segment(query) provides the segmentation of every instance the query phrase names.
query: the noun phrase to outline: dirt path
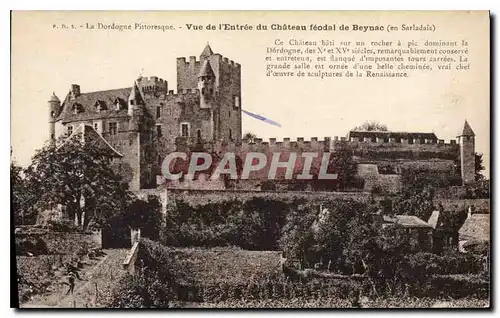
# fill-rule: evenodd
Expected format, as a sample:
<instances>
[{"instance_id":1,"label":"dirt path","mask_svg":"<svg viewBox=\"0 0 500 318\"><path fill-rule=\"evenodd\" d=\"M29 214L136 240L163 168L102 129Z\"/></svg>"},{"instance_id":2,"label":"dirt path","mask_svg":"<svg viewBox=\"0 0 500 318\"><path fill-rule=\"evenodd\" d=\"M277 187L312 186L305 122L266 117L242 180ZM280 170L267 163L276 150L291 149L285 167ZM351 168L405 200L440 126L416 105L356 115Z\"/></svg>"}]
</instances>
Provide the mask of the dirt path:
<instances>
[{"instance_id":1,"label":"dirt path","mask_svg":"<svg viewBox=\"0 0 500 318\"><path fill-rule=\"evenodd\" d=\"M129 249L109 249L103 251L107 254L94 265L81 271L81 277L83 281L75 280L74 295L65 295L68 289L68 285L63 285L64 277L57 283L52 293L47 295L36 295L28 302L21 304L21 308L50 308L99 307L100 303L107 293L119 280L125 273L122 267L122 263L128 253Z\"/></svg>"}]
</instances>

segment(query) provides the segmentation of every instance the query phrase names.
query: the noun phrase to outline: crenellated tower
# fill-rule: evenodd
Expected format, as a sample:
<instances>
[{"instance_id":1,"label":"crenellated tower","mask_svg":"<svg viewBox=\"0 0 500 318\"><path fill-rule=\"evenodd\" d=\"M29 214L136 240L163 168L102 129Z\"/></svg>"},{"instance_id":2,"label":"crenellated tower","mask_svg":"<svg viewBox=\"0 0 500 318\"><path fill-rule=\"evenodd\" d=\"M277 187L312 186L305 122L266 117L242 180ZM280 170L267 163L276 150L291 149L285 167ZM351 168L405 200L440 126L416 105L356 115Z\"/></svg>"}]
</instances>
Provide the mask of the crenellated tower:
<instances>
[{"instance_id":1,"label":"crenellated tower","mask_svg":"<svg viewBox=\"0 0 500 318\"><path fill-rule=\"evenodd\" d=\"M218 53L214 53L208 43L201 53L198 61L195 56L191 56L188 61L183 57L177 59L177 85L178 91L200 89L200 109L211 109L211 113L212 141L233 141L240 144L242 139L241 90L241 66Z\"/></svg>"}]
</instances>

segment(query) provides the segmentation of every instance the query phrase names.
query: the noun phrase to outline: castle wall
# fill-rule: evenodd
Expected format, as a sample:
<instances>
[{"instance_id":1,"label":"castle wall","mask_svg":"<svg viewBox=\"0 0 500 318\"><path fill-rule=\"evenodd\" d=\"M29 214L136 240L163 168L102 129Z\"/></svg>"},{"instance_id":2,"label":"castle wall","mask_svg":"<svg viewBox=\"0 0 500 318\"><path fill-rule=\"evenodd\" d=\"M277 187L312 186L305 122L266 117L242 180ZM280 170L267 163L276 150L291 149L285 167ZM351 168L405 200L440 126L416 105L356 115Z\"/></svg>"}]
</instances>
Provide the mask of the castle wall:
<instances>
[{"instance_id":1,"label":"castle wall","mask_svg":"<svg viewBox=\"0 0 500 318\"><path fill-rule=\"evenodd\" d=\"M201 67L201 62L196 60L196 57L190 56L188 61L183 57L177 58L177 91L180 92L185 89L196 89L198 82L198 75L200 71Z\"/></svg>"},{"instance_id":2,"label":"castle wall","mask_svg":"<svg viewBox=\"0 0 500 318\"><path fill-rule=\"evenodd\" d=\"M330 202L335 199L356 200L362 202L368 202L370 199L370 194L361 192L331 192L309 191L267 191L223 190L200 190L172 189L159 188L155 189L142 189L134 193L138 196L144 198L150 195L156 195L161 198L165 196L166 190L166 200L162 200L162 204L165 209L167 204L171 204L178 200L182 200L187 202L194 206L210 203L217 203L226 201L239 200L246 201L255 198L274 198L278 197L286 201L291 201L295 199L303 199L307 202L310 202L318 205L323 202Z\"/></svg>"},{"instance_id":3,"label":"castle wall","mask_svg":"<svg viewBox=\"0 0 500 318\"><path fill-rule=\"evenodd\" d=\"M460 154L460 147L455 140L451 140L447 143L440 139L437 143L418 143L398 142L381 142L349 141L345 144L353 150L353 155L366 159L406 159L419 160L436 158L440 159L453 160L458 159ZM335 149L341 142L346 141L344 137L334 137L331 145L331 149Z\"/></svg>"},{"instance_id":4,"label":"castle wall","mask_svg":"<svg viewBox=\"0 0 500 318\"><path fill-rule=\"evenodd\" d=\"M288 137L281 141L276 141L275 137L266 142L258 139L251 143L244 141L240 144L233 142L225 142L207 143L202 146L205 151L217 153L221 157L227 152L234 152L242 161L243 166L248 153L253 152L261 153L265 154L267 159L266 164L263 168L257 171L252 171L249 176L249 180L268 180L269 170L274 153L278 153L280 162L288 161L291 153L295 153L297 157L295 161L293 176L302 173L305 160L301 153L308 152L312 152L317 153L317 157L313 160L310 172L319 171L323 154L329 148L330 140L318 140L315 136L308 141L300 138L296 141L291 141ZM193 151L197 146L194 139L177 138L177 151ZM277 168L276 179L284 179L286 170L285 168ZM252 163L257 164L256 160Z\"/></svg>"}]
</instances>

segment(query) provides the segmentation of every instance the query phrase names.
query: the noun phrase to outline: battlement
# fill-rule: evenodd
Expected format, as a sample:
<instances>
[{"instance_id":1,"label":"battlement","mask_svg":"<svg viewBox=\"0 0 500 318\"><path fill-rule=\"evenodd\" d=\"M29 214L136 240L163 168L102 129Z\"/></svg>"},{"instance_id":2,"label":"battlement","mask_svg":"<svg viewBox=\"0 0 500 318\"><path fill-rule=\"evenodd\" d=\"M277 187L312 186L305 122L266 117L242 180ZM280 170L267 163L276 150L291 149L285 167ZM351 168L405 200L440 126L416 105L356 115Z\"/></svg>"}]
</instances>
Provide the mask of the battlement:
<instances>
[{"instance_id":1,"label":"battlement","mask_svg":"<svg viewBox=\"0 0 500 318\"><path fill-rule=\"evenodd\" d=\"M199 89L192 88L194 89L183 89L179 91L169 90L165 95L165 99L171 99L186 96L199 96Z\"/></svg>"},{"instance_id":2,"label":"battlement","mask_svg":"<svg viewBox=\"0 0 500 318\"><path fill-rule=\"evenodd\" d=\"M222 55L218 54L213 54L216 55L219 57L219 60L222 59L222 63L223 63L232 67L239 69L241 68L241 65L239 63L235 62L234 61L227 58L228 57L223 57Z\"/></svg>"},{"instance_id":3,"label":"battlement","mask_svg":"<svg viewBox=\"0 0 500 318\"><path fill-rule=\"evenodd\" d=\"M300 146L305 145L305 146L313 144L322 144L329 145L331 138L325 136L323 140L318 140L318 137L311 137L310 140L306 140L302 137L298 137L292 141L290 137L284 137L282 141L278 141L277 138L270 138L265 141L260 138L256 138L252 140L244 139L242 141L243 144L250 144L248 145L257 144L280 145L288 144L292 146Z\"/></svg>"},{"instance_id":4,"label":"battlement","mask_svg":"<svg viewBox=\"0 0 500 318\"><path fill-rule=\"evenodd\" d=\"M149 77L141 77L137 79L137 83L141 88L144 93L155 92L160 92L167 93L168 89L168 83L167 81L157 77L158 76L153 76Z\"/></svg>"},{"instance_id":5,"label":"battlement","mask_svg":"<svg viewBox=\"0 0 500 318\"><path fill-rule=\"evenodd\" d=\"M441 139L436 140L432 139L409 139L399 138L401 139L393 138L382 138L378 137L374 139L366 137L362 139L357 137L352 137L351 136L349 140L348 137L344 137L334 136L333 139L334 142L347 142L351 144L371 144L376 145L387 144L388 146L400 144L401 145L441 145L445 146L450 145L457 145L457 141L454 139L452 139L447 142L445 140Z\"/></svg>"},{"instance_id":6,"label":"battlement","mask_svg":"<svg viewBox=\"0 0 500 318\"><path fill-rule=\"evenodd\" d=\"M195 68L200 67L202 61L198 58L195 56L191 56L190 55L189 60L185 57L178 57L177 60L177 64L179 64L185 66L189 66ZM220 53L216 53L212 55L214 56L218 59L220 63L223 63L230 66L238 69L242 67L241 66L240 63L235 62L226 57L223 57Z\"/></svg>"},{"instance_id":7,"label":"battlement","mask_svg":"<svg viewBox=\"0 0 500 318\"><path fill-rule=\"evenodd\" d=\"M190 56L189 58L189 62L185 57L179 57L177 58L177 62L178 66L180 63L181 65L190 67L194 69L196 69L200 67L201 65L201 60L200 60L195 56Z\"/></svg>"}]
</instances>

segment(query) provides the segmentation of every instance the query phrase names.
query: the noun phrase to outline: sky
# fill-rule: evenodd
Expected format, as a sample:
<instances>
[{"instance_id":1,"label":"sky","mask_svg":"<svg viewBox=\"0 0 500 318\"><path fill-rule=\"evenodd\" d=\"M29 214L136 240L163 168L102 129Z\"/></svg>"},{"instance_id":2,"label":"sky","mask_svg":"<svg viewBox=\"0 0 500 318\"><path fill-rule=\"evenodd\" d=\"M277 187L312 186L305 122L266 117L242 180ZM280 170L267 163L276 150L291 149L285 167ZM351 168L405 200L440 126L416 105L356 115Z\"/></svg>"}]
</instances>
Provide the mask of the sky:
<instances>
[{"instance_id":1,"label":"sky","mask_svg":"<svg viewBox=\"0 0 500 318\"><path fill-rule=\"evenodd\" d=\"M466 118L476 135L476 151L483 154L487 175L489 175L490 135L489 54L489 22L485 13L407 13L249 12L241 13L189 12L14 12L12 20L11 109L11 143L13 159L19 164L28 166L36 149L41 148L48 138L48 100L53 92L63 100L73 83L80 85L82 92L87 92L131 86L138 75L159 77L168 81L170 89L176 88L176 57L198 56L208 41L214 51L242 65L242 108L280 123L281 127L272 126L247 116L243 117L243 132L251 132L264 139L290 137L292 141L298 138L345 136L349 130L368 120L387 125L391 131L435 132L439 139L454 140L461 130ZM407 79L315 79L266 77L265 63L266 49L278 39L286 42L292 38L298 40L391 40L404 39L455 40L466 39L469 43L469 71L415 73ZM235 23L256 25L260 23L341 24L434 24L437 32L364 33L265 31L188 31L186 24L205 25L210 24ZM86 29L85 24L131 24L135 23L173 25L177 29L172 31L127 31ZM74 30L61 28L61 24L77 26Z\"/></svg>"}]
</instances>

